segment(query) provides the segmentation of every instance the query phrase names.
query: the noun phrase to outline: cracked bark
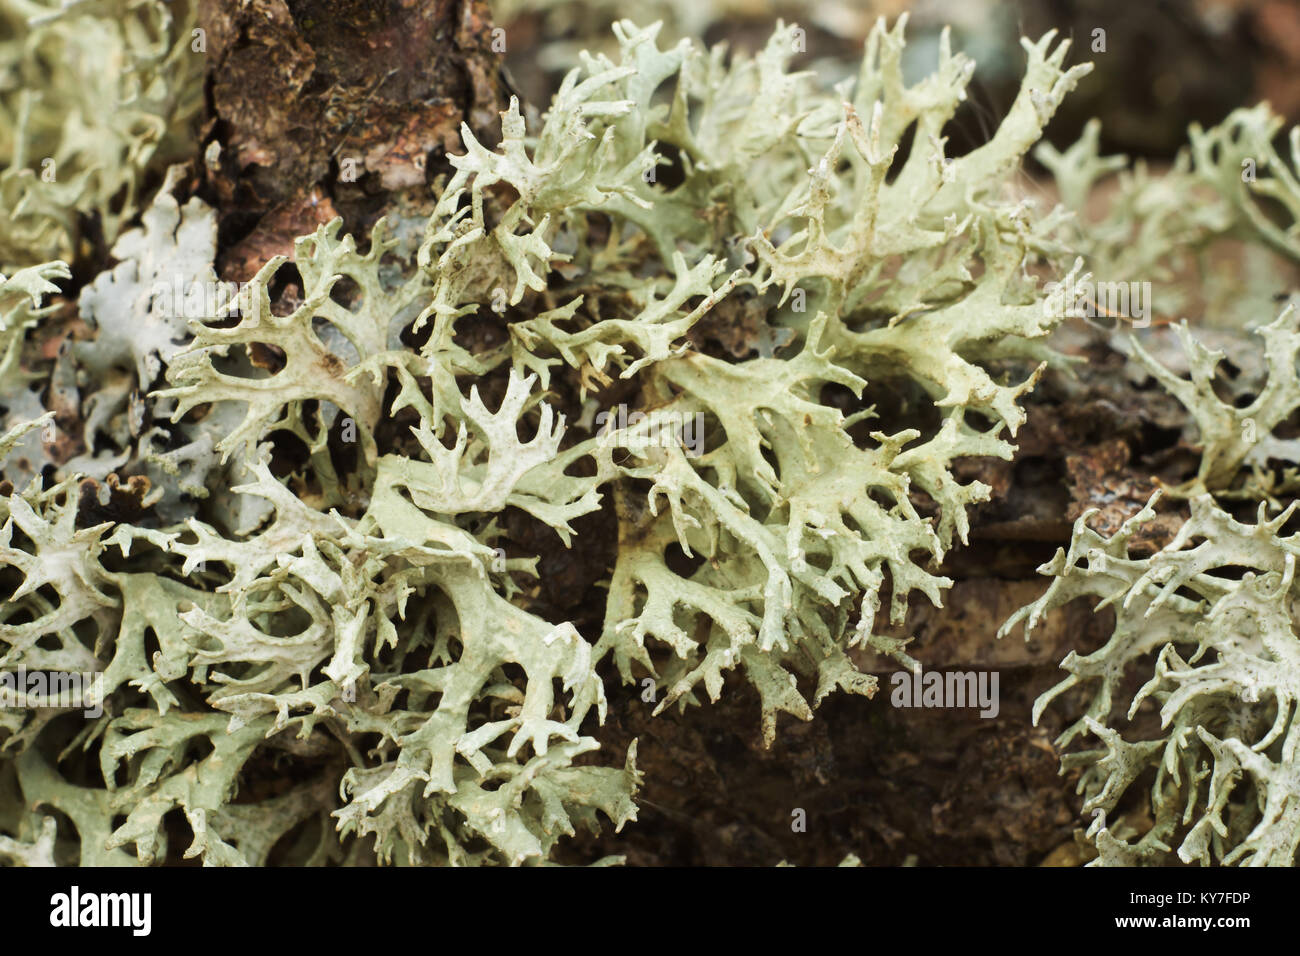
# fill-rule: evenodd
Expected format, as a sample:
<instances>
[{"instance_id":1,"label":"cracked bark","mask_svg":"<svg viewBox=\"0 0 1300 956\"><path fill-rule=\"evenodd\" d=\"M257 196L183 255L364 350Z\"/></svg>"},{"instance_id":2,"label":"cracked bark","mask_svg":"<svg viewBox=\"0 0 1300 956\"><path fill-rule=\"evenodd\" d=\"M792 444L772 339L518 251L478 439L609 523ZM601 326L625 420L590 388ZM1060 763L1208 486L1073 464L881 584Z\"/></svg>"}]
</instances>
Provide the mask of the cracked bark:
<instances>
[{"instance_id":1,"label":"cracked bark","mask_svg":"<svg viewBox=\"0 0 1300 956\"><path fill-rule=\"evenodd\" d=\"M405 202L420 207L429 197L428 185L447 168L445 155L464 150L459 131L463 122L490 146L499 140L499 113L507 103L486 0L249 0L240 4L203 0L198 18L209 60L207 90L210 119L205 133L202 195L220 210L220 267L225 278L244 281L273 254L292 254L292 239L341 214L347 229L364 234L380 215Z\"/></svg>"}]
</instances>

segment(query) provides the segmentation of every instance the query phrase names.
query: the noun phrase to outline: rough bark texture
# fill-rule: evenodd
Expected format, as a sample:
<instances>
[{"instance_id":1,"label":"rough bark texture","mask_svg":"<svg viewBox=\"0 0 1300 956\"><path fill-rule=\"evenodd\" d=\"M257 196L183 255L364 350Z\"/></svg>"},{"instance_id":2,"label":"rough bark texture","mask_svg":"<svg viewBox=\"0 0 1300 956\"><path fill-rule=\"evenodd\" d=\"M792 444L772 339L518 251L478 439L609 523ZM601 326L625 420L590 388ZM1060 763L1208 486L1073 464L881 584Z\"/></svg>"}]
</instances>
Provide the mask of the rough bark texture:
<instances>
[{"instance_id":1,"label":"rough bark texture","mask_svg":"<svg viewBox=\"0 0 1300 956\"><path fill-rule=\"evenodd\" d=\"M222 272L231 280L244 280L272 255L292 253L292 239L341 213L347 228L363 231L407 189L421 192L445 166L444 155L462 150L459 128L464 121L488 144L499 139L499 112L506 104L485 0L250 0L238 4L209 0L199 10L208 50L210 126L207 139L205 197L221 210Z\"/></svg>"}]
</instances>

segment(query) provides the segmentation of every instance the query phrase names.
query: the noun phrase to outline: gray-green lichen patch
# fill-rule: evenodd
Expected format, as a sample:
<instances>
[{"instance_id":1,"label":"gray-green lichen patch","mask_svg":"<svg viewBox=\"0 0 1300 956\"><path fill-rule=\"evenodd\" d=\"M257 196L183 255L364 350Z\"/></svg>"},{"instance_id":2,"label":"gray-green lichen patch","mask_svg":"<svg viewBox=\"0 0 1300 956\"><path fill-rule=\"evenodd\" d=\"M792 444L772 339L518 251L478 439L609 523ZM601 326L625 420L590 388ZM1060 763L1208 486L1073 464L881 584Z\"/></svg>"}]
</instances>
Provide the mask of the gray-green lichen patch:
<instances>
[{"instance_id":1,"label":"gray-green lichen patch","mask_svg":"<svg viewBox=\"0 0 1300 956\"><path fill-rule=\"evenodd\" d=\"M617 24L618 55L582 55L537 123L511 102L495 150L466 130L417 243L382 220L363 238L326 223L228 295L216 280L216 215L171 172L146 205L129 189L107 232L114 262L79 292L79 332L48 355L37 340L77 250L68 220L27 199L13 231L24 267L0 282L0 669L96 674L103 712L29 706L0 710L0 856L19 862L154 863L184 855L214 866L279 863L542 864L578 829L635 820L636 752L600 753L607 675L654 685L657 710L718 699L732 678L754 685L769 745L782 712L804 720L836 689L872 697L877 678L858 669L854 653L869 647L912 665L904 642L874 631L882 605L897 624L913 599L939 604L951 583L938 564L970 535L968 509L989 497L989 486L960 476L963 459L1012 457L1027 394L1059 357L1047 340L1066 315L1064 293L1042 288L1035 269L1081 279L1119 240L1081 231L1063 208L1041 211L1010 188L1024 157L1087 66L1066 67L1067 42L1026 40L1023 86L990 141L961 157L946 156L943 132L964 98L975 65L944 42L926 79L903 82L904 22L871 31L857 79L830 90L790 68L798 32L782 24L753 58L660 39L658 25ZM1090 730L1107 742L1084 781L1094 807L1107 809L1148 762L1161 763L1165 791L1192 806L1211 760L1224 771L1183 845L1189 859L1278 861L1288 851L1289 623L1274 607L1267 641L1240 622L1291 587L1291 544L1272 523L1248 528L1195 496L1193 519L1170 552L1144 562L1081 526L1034 616L1084 593L1124 602L1123 626L1102 657L1067 659L1068 685L1100 681L1097 703L1068 739ZM1193 409L1206 450L1201 486L1233 489L1237 470L1290 445L1264 443L1295 407L1292 317L1264 329L1270 386L1248 407L1224 404L1207 385L1214 358L1191 342L1191 383L1150 360L1151 373ZM159 30L147 56L126 36L157 132L85 163L76 201L95 209L108 167L116 195L185 131L192 91L165 5L148 0L127 6ZM576 549L599 512L618 545L599 582L604 614L586 632L538 602L537 556L510 534L518 519ZM1147 652L1161 655L1147 696L1169 709L1170 738L1127 743L1103 726L1121 669ZM1294 236L1258 218L1234 186L1211 230L1249 229L1284 254ZM1107 163L1074 150L1050 161L1076 200ZM904 382L920 411L905 421L877 410L867 396L879 381ZM729 309L752 324L728 349L713 350L700 330ZM30 115L0 113L0 157L39 134ZM22 28L64 38L67 16L106 17L115 4L81 4ZM1240 718L1218 698L1252 678L1273 702ZM1260 796L1254 813L1225 797L1244 773ZM1273 199L1289 202L1284 167L1270 164ZM1223 565L1255 569L1239 582L1212 574ZM1200 604L1219 616L1213 633L1197 629ZM41 808L56 809L72 826L52 831ZM1139 852L1174 832L1162 821ZM1098 837L1108 860L1129 851Z\"/></svg>"},{"instance_id":2,"label":"gray-green lichen patch","mask_svg":"<svg viewBox=\"0 0 1300 956\"><path fill-rule=\"evenodd\" d=\"M1079 790L1094 821L1089 831L1104 865L1161 864L1175 853L1184 862L1291 866L1300 840L1300 791L1297 787L1296 677L1300 648L1294 617L1296 604L1295 567L1300 537L1281 533L1295 506L1268 520L1262 503L1256 524L1239 523L1203 494L1191 500L1191 516L1168 546L1148 558L1131 557L1128 542L1141 523L1155 516L1151 504L1108 539L1087 528L1087 514L1078 520L1071 545L1040 570L1054 579L1044 596L1012 617L1002 628L1003 635L1023 620L1027 636L1045 614L1078 598L1091 598L1115 614L1114 633L1103 647L1087 655L1071 653L1061 665L1069 675L1035 703L1034 720L1059 696L1078 686L1089 694L1086 712L1057 739L1063 749L1091 735L1100 746L1068 751L1062 770L1080 770ZM1126 835L1107 829L1121 797L1152 773L1150 801L1155 824L1146 832ZM1148 738L1123 729L1147 700L1159 709L1159 733ZM1126 680L1136 672L1146 679L1130 700L1123 696Z\"/></svg>"}]
</instances>

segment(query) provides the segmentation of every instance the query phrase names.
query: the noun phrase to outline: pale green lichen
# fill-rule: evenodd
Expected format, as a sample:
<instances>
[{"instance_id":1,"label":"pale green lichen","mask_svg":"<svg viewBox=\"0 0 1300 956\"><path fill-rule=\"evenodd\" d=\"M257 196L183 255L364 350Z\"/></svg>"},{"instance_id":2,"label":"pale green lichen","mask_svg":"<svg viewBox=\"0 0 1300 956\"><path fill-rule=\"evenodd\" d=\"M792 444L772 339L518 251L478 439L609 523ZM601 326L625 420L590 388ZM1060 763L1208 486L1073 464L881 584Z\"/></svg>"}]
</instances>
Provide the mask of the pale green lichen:
<instances>
[{"instance_id":1,"label":"pale green lichen","mask_svg":"<svg viewBox=\"0 0 1300 956\"><path fill-rule=\"evenodd\" d=\"M1252 108L1236 110L1218 125L1207 130L1192 126L1189 146L1179 153L1170 169L1156 174L1141 160L1130 167L1125 156L1100 156L1100 122L1091 120L1080 139L1063 152L1044 142L1033 153L1052 173L1063 204L1076 215L1059 237L1065 248L1083 257L1085 266L1100 282L1150 282L1153 318L1172 320L1196 314L1211 328L1240 328L1274 311L1274 297L1289 290L1300 251L1300 128L1291 130L1288 157L1278 153L1272 144L1284 122L1265 103ZM1091 200L1103 182L1114 187L1096 211Z\"/></svg>"},{"instance_id":2,"label":"pale green lichen","mask_svg":"<svg viewBox=\"0 0 1300 956\"><path fill-rule=\"evenodd\" d=\"M1024 396L1049 358L1042 295L1022 273L1052 227L1002 189L1083 67L1063 68L1066 44L1030 43L1024 89L989 145L949 161L939 134L961 100L974 64L942 47L936 73L913 87L901 82L902 26L873 31L855 90L827 91L788 69L795 33L783 25L754 60L656 40L657 29L619 23L620 62L593 55L567 78L534 138L513 102L495 151L468 132L411 263L378 223L363 250L333 222L295 243L298 297L278 310L269 292L289 260L275 257L231 300L186 322L158 289L214 284L215 219L199 200L176 201L174 175L112 249L119 264L82 290L79 311L96 339L61 349L51 371L50 410L73 409L84 423L78 456L38 457L0 504L8 596L0 628L5 666L102 672L105 713L69 736L54 711L7 711L10 787L68 815L81 841L52 848L87 863L163 860L177 810L191 833L185 854L215 865L277 862L531 863L547 861L558 839L604 815L617 827L635 817L635 746L620 769L581 762L608 704L595 666L609 655L625 679L655 675L666 705L720 694L727 672L739 668L758 689L769 743L780 711L811 717L798 676L811 678L813 706L836 688L872 695L876 678L858 671L848 651L862 644L911 660L873 627L883 593L897 621L914 590L938 604L949 582L932 567L967 530L966 508L989 492L951 474L959 457L1010 454ZM572 543L576 519L596 511L612 495L619 543L602 633L589 636L530 611L520 584L536 572L534 558L501 558L498 516L517 509ZM827 385L859 396L877 374L909 379L942 419L935 429L853 430L875 414L826 404ZM696 349L687 335L726 300L743 298L767 313L760 355L731 362ZM571 381L585 397L618 379L638 385L640 419L597 434L591 401L578 423L556 413L549 390ZM6 355L17 355L60 266L45 266L7 281ZM131 474L150 479L139 522L85 521L91 499ZM42 860L52 852L37 809L8 821L10 857ZM97 755L105 789L72 785L59 768L81 750ZM490 349L465 345L468 323L491 322L489 309L509 319L508 340ZM290 785L232 799L269 760L289 768ZM699 416L702 443L695 456L665 429ZM915 124L918 144L892 180L885 176L902 136ZM13 409L45 426L50 414L29 391ZM272 464L292 437L301 451L289 470ZM673 546L702 563L688 572L668 561ZM25 440L32 425L13 422L5 445ZM5 390L22 390L24 377L12 360ZM930 518L912 500L919 491L935 503Z\"/></svg>"},{"instance_id":3,"label":"pale green lichen","mask_svg":"<svg viewBox=\"0 0 1300 956\"><path fill-rule=\"evenodd\" d=\"M0 272L78 254L82 234L79 216L94 216L105 240L111 243L134 215L145 174L189 153L195 143L193 126L202 104L203 44L193 33L196 5L186 0L78 0L3 0L0 4L0 61L6 65L6 78L0 85Z\"/></svg>"},{"instance_id":4,"label":"pale green lichen","mask_svg":"<svg viewBox=\"0 0 1300 956\"><path fill-rule=\"evenodd\" d=\"M1038 211L1010 188L1022 160L1086 66L1065 67L1066 43L1027 41L1022 89L987 144L950 158L942 134L963 100L974 64L941 42L934 72L911 86L903 81L903 23L872 31L857 80L830 91L790 68L798 33L783 24L752 59L685 42L661 49L658 26L616 25L617 56L584 55L537 124L512 101L495 150L469 132L410 256L381 221L363 241L328 223L264 265L236 297L187 320L164 306L158 286L215 285L216 215L196 197L180 203L174 173L141 212L132 197L109 232L116 265L82 289L77 311L93 337L44 355L35 337L74 247L68 216L27 201L20 251L35 263L0 284L0 469L9 482L0 498L0 665L101 673L103 715L27 707L0 711L0 856L19 862L154 863L178 849L211 865L286 863L546 863L576 827L635 820L636 749L593 763L608 702L598 668L606 660L625 682L653 681L658 709L719 698L734 671L756 688L768 744L782 712L804 720L835 689L873 696L877 678L858 669L855 653L869 647L911 664L904 643L877 630L881 605L896 624L917 595L939 605L950 583L937 565L969 532L968 513L991 489L957 477L962 458L1011 457L1026 395L1056 356L1046 344L1067 303L1035 282L1035 266L1116 280L1170 267L1182 239L1244 238L1294 257L1294 227L1259 214L1260 195L1294 213L1294 176L1268 148L1272 120L1249 112L1194 138L1192 151L1159 186L1137 177L1102 226ZM1105 748L1076 755L1088 808L1110 811L1147 766L1157 770L1155 829L1093 832L1105 861L1156 860L1177 836L1184 860L1277 863L1294 855L1290 593L1296 544L1273 522L1237 523L1201 492L1280 493L1238 472L1292 452L1275 434L1296 405L1294 312L1263 329L1269 384L1242 405L1213 391L1214 356L1189 338L1190 381L1135 351L1193 414L1205 452L1188 522L1174 545L1149 560L1129 556L1128 542L1145 512L1108 540L1080 525L1029 621L1081 595L1117 604L1116 636L1098 653L1066 659L1069 676L1038 708L1075 685L1097 685L1087 714L1062 741L1094 733ZM518 518L579 549L599 512L616 543L601 626L584 633L536 600L537 559L506 530ZM1161 736L1129 741L1107 724L1123 673L1152 652L1158 662L1139 696L1163 707ZM168 136L182 136L189 102L174 38L141 63ZM1073 206L1117 163L1097 157L1093 130L1074 151L1044 154ZM1221 197L1181 225L1167 200L1186 181ZM719 316L756 318L740 348L712 348L710 323ZM161 152L115 138L130 159L101 160L132 184ZM923 413L893 420L869 404L883 381ZM1256 151L1262 178L1249 188L1226 175L1244 150ZM77 834L51 832L43 807L61 811ZM127 497L137 516L113 518L112 496ZM1236 705L1242 686L1260 689L1249 708Z\"/></svg>"},{"instance_id":5,"label":"pale green lichen","mask_svg":"<svg viewBox=\"0 0 1300 956\"><path fill-rule=\"evenodd\" d=\"M1152 357L1136 338L1131 343L1137 357L1163 387L1182 402L1195 422L1202 451L1198 474L1186 492L1193 494L1206 491L1227 492L1244 466L1252 465L1253 476L1244 489L1233 489L1239 494L1273 496L1295 490L1294 467L1281 484L1274 481L1269 461L1300 462L1300 441L1279 438L1272 432L1300 407L1300 381L1297 377L1297 353L1300 349L1300 312L1292 303L1271 323L1256 330L1263 342L1263 361L1267 374L1261 386L1235 404L1220 398L1215 389L1216 371L1225 354L1205 347L1189 331L1185 321L1176 330L1190 366L1190 380L1174 374Z\"/></svg>"},{"instance_id":6,"label":"pale green lichen","mask_svg":"<svg viewBox=\"0 0 1300 956\"><path fill-rule=\"evenodd\" d=\"M1002 634L1024 620L1026 637L1047 613L1080 597L1095 598L1097 610L1111 609L1116 617L1113 634L1104 646L1089 654L1071 653L1061 665L1069 675L1035 702L1034 722L1054 700L1077 686L1090 694L1085 713L1064 731L1057 742L1062 748L1090 734L1101 746L1067 753L1062 770L1082 770L1078 785L1102 865L1162 864L1176 851L1182 862L1293 866L1300 835L1295 675L1300 664L1300 644L1292 613L1296 599L1295 568L1300 536L1280 534L1295 506L1268 520L1262 504L1256 524L1239 523L1204 495L1193 498L1191 516L1171 543L1149 558L1132 557L1129 544L1140 525L1155 515L1150 505L1107 539L1087 528L1088 514L1078 520L1071 545L1040 570L1055 578L1044 596L1005 623ZM1107 829L1120 801L1151 773L1152 827L1125 838ZM1113 729L1112 709L1119 703L1131 723L1148 700L1158 708L1158 730L1151 734ZM1147 678L1129 702L1119 699L1134 672Z\"/></svg>"},{"instance_id":7,"label":"pale green lichen","mask_svg":"<svg viewBox=\"0 0 1300 956\"><path fill-rule=\"evenodd\" d=\"M1055 175L1064 202L1079 213L1064 233L1065 250L1107 281L1148 281L1155 289L1154 313L1162 320L1184 317L1173 329L1182 355L1167 348L1158 329L1112 336L1112 344L1188 410L1187 442L1201 453L1196 476L1168 492L1190 501L1191 515L1168 545L1147 558L1134 553L1134 537L1155 515L1156 499L1108 539L1088 527L1091 512L1078 518L1070 545L1039 570L1054 579L1046 594L1003 625L1002 636L1023 620L1027 636L1047 613L1082 597L1115 618L1111 638L1091 654L1070 653L1061 666L1070 675L1035 702L1035 723L1051 705L1064 710L1081 690L1084 713L1062 733L1063 771L1078 770L1084 812L1095 818L1087 832L1102 865L1166 864L1178 860L1203 864L1293 865L1300 835L1292 709L1298 644L1293 614L1296 537L1282 532L1295 504L1270 520L1266 509L1293 501L1300 450L1289 428L1299 402L1295 303L1277 304L1293 286L1300 225L1300 129L1291 130L1289 163L1271 145L1283 122L1263 104L1235 112L1213 129L1191 128L1190 144L1167 173L1152 176L1141 163L1129 172L1122 157L1099 157L1099 125L1090 124L1081 140L1063 153L1043 144L1036 153ZM1117 188L1100 217L1082 212L1100 180L1121 169ZM1144 826L1118 814L1133 809L1136 789L1149 785L1151 819ZM1244 523L1225 509L1243 500L1262 499L1256 524ZM1122 698L1136 673L1147 679L1131 700ZM1144 703L1157 705L1156 724L1146 712ZM1101 746L1077 747L1089 736ZM1237 368L1224 371L1225 352Z\"/></svg>"}]
</instances>

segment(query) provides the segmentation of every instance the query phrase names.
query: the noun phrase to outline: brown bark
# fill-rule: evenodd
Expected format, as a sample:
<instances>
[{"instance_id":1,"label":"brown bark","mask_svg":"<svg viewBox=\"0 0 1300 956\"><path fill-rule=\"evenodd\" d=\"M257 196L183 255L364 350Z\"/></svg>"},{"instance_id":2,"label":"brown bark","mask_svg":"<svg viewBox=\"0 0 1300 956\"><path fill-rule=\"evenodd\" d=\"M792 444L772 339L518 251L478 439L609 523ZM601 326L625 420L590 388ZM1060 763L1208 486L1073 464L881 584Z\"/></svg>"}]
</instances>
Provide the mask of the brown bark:
<instances>
[{"instance_id":1,"label":"brown bark","mask_svg":"<svg viewBox=\"0 0 1300 956\"><path fill-rule=\"evenodd\" d=\"M227 279L244 280L273 254L292 254L292 239L341 213L347 228L362 232L405 193L417 204L429 199L428 183L446 167L445 155L463 150L459 129L464 122L488 144L498 140L498 112L506 106L497 55L491 51L492 27L485 0L252 0L243 3L203 0L199 16L209 58L208 95L212 120L208 128L204 194L221 211L221 268Z\"/></svg>"}]
</instances>

